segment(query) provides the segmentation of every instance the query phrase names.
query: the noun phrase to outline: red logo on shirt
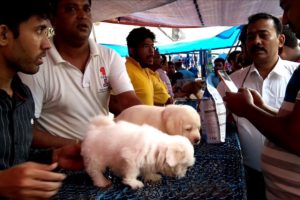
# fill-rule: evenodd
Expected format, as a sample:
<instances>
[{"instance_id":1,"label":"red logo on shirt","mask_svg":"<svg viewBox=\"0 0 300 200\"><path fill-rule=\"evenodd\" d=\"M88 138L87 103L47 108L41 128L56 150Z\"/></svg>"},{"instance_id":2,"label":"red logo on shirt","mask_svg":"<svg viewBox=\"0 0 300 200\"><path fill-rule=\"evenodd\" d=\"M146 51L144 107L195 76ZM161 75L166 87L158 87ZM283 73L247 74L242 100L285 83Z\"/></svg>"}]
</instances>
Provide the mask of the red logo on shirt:
<instances>
[{"instance_id":1,"label":"red logo on shirt","mask_svg":"<svg viewBox=\"0 0 300 200\"><path fill-rule=\"evenodd\" d=\"M102 76L106 76L106 72L104 67L100 67L100 72Z\"/></svg>"}]
</instances>

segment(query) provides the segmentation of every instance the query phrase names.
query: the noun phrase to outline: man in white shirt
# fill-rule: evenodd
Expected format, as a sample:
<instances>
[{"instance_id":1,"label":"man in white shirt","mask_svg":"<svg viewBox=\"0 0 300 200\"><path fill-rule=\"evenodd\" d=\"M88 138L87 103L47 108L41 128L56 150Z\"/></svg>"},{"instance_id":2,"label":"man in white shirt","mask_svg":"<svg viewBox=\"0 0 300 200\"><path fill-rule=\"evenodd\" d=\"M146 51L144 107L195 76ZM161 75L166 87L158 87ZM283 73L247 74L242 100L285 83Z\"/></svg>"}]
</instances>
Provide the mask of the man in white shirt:
<instances>
[{"instance_id":1,"label":"man in white shirt","mask_svg":"<svg viewBox=\"0 0 300 200\"><path fill-rule=\"evenodd\" d=\"M276 200L289 199L300 199L300 147L299 143L300 139L300 92L300 68L298 67L294 72L287 86L285 98L283 103L278 113L274 113L269 107L261 98L261 97L245 88L241 88L238 93L226 93L224 100L231 111L237 115L249 119L261 133L265 135L267 139L265 145L262 156L262 167L266 183L266 195L268 199ZM288 24L291 29L295 32L298 39L300 38L300 14L299 10L300 6L300 1L290 0L280 0L280 5L284 11L282 19L283 24Z\"/></svg>"},{"instance_id":2,"label":"man in white shirt","mask_svg":"<svg viewBox=\"0 0 300 200\"><path fill-rule=\"evenodd\" d=\"M246 43L249 54L253 60L253 64L232 74L231 77L238 88L242 87L254 89L259 93L267 104L278 109L283 101L287 84L294 70L298 67L297 63L281 60L278 55L278 50L283 47L284 41L284 37L281 33L282 29L282 23L275 17L265 13L259 13L249 17L249 21L247 31L247 39ZM265 138L247 119L235 116L234 117L238 130L243 154L246 172L246 176L248 199L265 199L264 189L265 190L263 177L261 171L261 154L264 144ZM224 96L226 90L222 82L218 87L218 91Z\"/></svg>"},{"instance_id":3,"label":"man in white shirt","mask_svg":"<svg viewBox=\"0 0 300 200\"><path fill-rule=\"evenodd\" d=\"M115 96L114 101L118 101L113 108L119 112L133 105L140 104L140 101L135 94L134 90L126 71L125 65L118 54L111 50L98 45L93 41L89 39L92 27L91 12L91 0L53 0L53 17L51 21L55 33L51 50L47 52L46 59L39 72L32 76L22 76L22 80L29 86L33 94L35 105L35 117L37 118L34 133L36 137L33 143L41 147L59 147L66 144L80 141L83 137L86 131L89 120L96 115L108 115L109 111L108 107L110 98L111 91Z\"/></svg>"}]
</instances>

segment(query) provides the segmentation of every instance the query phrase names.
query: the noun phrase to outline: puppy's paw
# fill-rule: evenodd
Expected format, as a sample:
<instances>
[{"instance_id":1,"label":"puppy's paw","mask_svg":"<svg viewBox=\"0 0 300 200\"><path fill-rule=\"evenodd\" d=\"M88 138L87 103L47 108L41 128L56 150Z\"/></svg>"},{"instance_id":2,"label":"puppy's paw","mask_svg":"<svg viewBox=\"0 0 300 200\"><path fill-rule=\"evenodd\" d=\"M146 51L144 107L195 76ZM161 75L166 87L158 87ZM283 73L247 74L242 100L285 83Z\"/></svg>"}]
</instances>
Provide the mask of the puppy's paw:
<instances>
[{"instance_id":1,"label":"puppy's paw","mask_svg":"<svg viewBox=\"0 0 300 200\"><path fill-rule=\"evenodd\" d=\"M124 184L129 185L132 189L136 189L144 187L144 184L140 181L136 179L126 179L126 177L123 181Z\"/></svg>"},{"instance_id":2,"label":"puppy's paw","mask_svg":"<svg viewBox=\"0 0 300 200\"><path fill-rule=\"evenodd\" d=\"M161 180L161 175L157 174L147 174L144 176L144 180L147 182L160 182Z\"/></svg>"},{"instance_id":3,"label":"puppy's paw","mask_svg":"<svg viewBox=\"0 0 300 200\"><path fill-rule=\"evenodd\" d=\"M102 188L107 188L111 186L112 184L112 182L106 179L106 178L104 179L98 179L94 181L94 185L95 185Z\"/></svg>"}]
</instances>

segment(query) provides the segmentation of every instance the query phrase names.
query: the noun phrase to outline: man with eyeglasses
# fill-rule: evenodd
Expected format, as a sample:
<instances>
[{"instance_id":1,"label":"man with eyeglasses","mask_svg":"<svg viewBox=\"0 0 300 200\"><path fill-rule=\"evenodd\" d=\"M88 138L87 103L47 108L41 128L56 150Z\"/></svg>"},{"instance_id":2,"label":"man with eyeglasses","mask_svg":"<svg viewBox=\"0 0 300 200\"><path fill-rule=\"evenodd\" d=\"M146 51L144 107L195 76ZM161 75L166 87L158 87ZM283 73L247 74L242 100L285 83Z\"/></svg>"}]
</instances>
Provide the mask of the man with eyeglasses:
<instances>
[{"instance_id":1,"label":"man with eyeglasses","mask_svg":"<svg viewBox=\"0 0 300 200\"><path fill-rule=\"evenodd\" d=\"M61 186L66 175L54 171L58 166L70 169L83 169L83 163L80 153L80 145L70 145L54 150L45 150L37 155L33 156L29 152L32 145L32 140L35 136L31 134L34 115L34 102L30 90L20 79L16 72L22 72L28 74L38 73L39 67L43 62L42 58L51 46L47 36L49 22L50 10L49 2L45 0L27 0L25 1L13 0L2 2L0 10L0 98L0 140L1 144L0 149L0 199L47 199L56 194ZM44 164L38 163L45 160Z\"/></svg>"},{"instance_id":2,"label":"man with eyeglasses","mask_svg":"<svg viewBox=\"0 0 300 200\"><path fill-rule=\"evenodd\" d=\"M135 90L137 95L144 104L149 105L163 105L171 103L172 99L168 92L166 87L160 79L158 74L149 68L153 65L155 48L154 46L155 36L153 32L148 29L144 27L140 27L132 30L127 37L127 42L129 57L127 57L126 64L127 71Z\"/></svg>"}]
</instances>

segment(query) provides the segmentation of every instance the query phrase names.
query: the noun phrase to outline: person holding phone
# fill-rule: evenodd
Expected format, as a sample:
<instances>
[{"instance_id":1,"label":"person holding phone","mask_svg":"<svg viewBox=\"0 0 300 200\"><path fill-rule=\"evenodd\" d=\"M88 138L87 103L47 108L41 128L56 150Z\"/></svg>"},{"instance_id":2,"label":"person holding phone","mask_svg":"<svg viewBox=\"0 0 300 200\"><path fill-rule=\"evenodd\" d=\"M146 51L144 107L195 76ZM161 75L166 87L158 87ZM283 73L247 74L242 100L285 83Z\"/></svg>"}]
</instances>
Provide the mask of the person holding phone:
<instances>
[{"instance_id":1,"label":"person holding phone","mask_svg":"<svg viewBox=\"0 0 300 200\"><path fill-rule=\"evenodd\" d=\"M300 97L299 93L300 87L300 68L298 67L294 72L287 86L284 101L281 106L278 113L273 113L266 107L267 103L261 97L245 88L241 88L238 93L227 93L223 100L226 102L229 109L237 115L246 118L267 138L262 155L262 166L263 172L266 182L266 194L268 199L300 199L300 185L299 181L300 171L300 147L299 149L300 131ZM284 11L282 19L283 24L288 24L295 33L298 39L300 38L300 1L288 0L280 0L280 5Z\"/></svg>"},{"instance_id":2,"label":"person holding phone","mask_svg":"<svg viewBox=\"0 0 300 200\"><path fill-rule=\"evenodd\" d=\"M298 64L293 62L282 60L279 56L279 49L283 47L284 43L284 36L282 33L282 25L279 19L267 13L259 13L249 17L248 21L246 45L247 51L253 62L251 65L235 72L229 76L238 88L243 87L255 90L260 94L265 102L276 109L280 107L284 97L287 84L293 72L298 66ZM248 199L265 199L265 190L264 179L261 170L261 156L264 145L265 139L264 135L250 122L245 118L234 115L234 117L237 127L241 144L246 172L246 178ZM219 83L218 90L223 97L226 91L228 91L223 83Z\"/></svg>"}]
</instances>

